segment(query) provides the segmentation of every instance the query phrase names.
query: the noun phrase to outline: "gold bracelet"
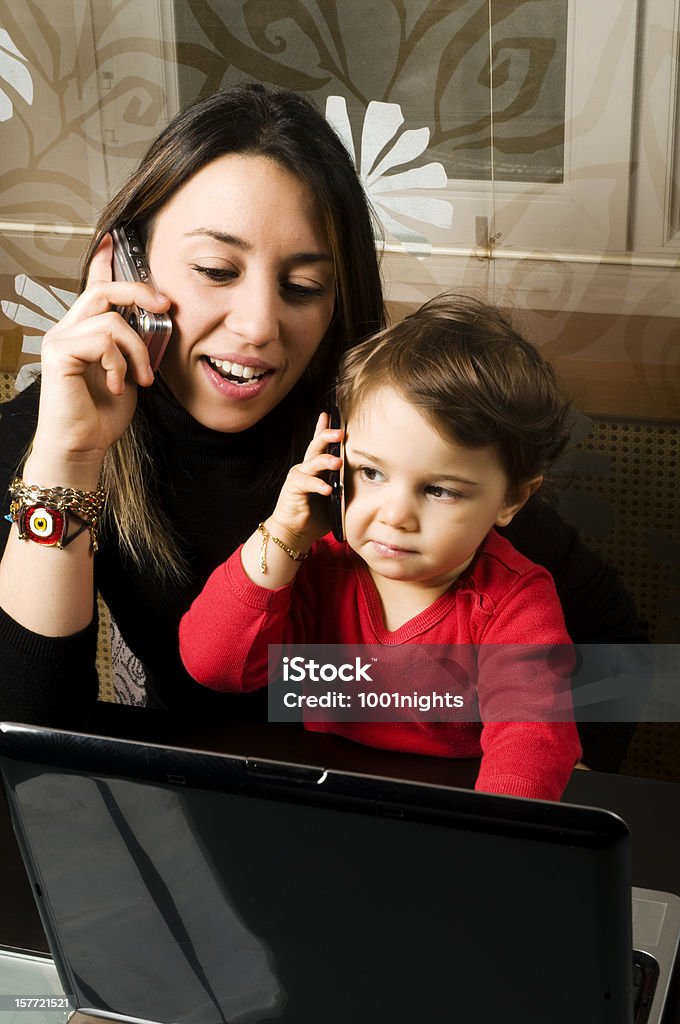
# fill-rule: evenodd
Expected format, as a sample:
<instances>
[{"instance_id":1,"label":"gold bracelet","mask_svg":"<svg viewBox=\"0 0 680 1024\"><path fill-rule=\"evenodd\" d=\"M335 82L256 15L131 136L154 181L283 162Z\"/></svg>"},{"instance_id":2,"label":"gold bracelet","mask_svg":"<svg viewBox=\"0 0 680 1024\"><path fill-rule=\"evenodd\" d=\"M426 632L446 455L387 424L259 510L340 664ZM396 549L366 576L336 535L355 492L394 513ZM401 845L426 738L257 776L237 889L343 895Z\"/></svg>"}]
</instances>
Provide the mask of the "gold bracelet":
<instances>
[{"instance_id":1,"label":"gold bracelet","mask_svg":"<svg viewBox=\"0 0 680 1024\"><path fill-rule=\"evenodd\" d=\"M95 491L83 491L72 488L54 487L49 488L25 483L19 476L13 480L9 490L11 499L9 519L17 524L20 539L31 540L40 544L62 548L79 536L85 529L89 529L91 553L98 550L97 532L105 500L105 492L100 487ZM69 529L71 517L76 520L79 528L74 531Z\"/></svg>"},{"instance_id":2,"label":"gold bracelet","mask_svg":"<svg viewBox=\"0 0 680 1024\"><path fill-rule=\"evenodd\" d=\"M266 555L268 542L270 540L278 546L294 561L300 561L304 560L308 557L308 553L303 553L292 548L287 545L279 538L270 534L264 523L263 521L258 525L257 529L262 535L262 539L260 551L260 570L261 574L265 574L267 569Z\"/></svg>"}]
</instances>

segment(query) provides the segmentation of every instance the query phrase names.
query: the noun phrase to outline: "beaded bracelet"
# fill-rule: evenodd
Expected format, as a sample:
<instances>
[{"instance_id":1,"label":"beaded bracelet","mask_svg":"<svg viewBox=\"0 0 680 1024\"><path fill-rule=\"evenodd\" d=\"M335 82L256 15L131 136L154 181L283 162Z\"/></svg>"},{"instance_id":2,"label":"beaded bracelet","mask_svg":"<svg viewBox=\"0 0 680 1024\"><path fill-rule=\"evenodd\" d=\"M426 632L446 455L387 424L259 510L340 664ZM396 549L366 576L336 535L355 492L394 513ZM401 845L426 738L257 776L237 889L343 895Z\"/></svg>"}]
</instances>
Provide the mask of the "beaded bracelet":
<instances>
[{"instance_id":1,"label":"beaded bracelet","mask_svg":"<svg viewBox=\"0 0 680 1024\"><path fill-rule=\"evenodd\" d=\"M257 529L262 535L262 539L260 551L260 572L265 575L267 567L266 556L268 541L270 540L278 546L294 561L301 561L307 558L307 553L300 552L288 546L279 538L270 534L263 521L262 522L258 525Z\"/></svg>"},{"instance_id":2,"label":"beaded bracelet","mask_svg":"<svg viewBox=\"0 0 680 1024\"><path fill-rule=\"evenodd\" d=\"M83 491L72 488L54 487L49 488L27 483L18 477L13 480L9 490L11 501L9 514L5 518L17 524L20 539L29 540L42 545L63 548L76 539L80 534L89 528L91 553L98 550L97 531L105 500L105 492L100 488L95 491ZM75 519L76 529L71 529Z\"/></svg>"}]
</instances>

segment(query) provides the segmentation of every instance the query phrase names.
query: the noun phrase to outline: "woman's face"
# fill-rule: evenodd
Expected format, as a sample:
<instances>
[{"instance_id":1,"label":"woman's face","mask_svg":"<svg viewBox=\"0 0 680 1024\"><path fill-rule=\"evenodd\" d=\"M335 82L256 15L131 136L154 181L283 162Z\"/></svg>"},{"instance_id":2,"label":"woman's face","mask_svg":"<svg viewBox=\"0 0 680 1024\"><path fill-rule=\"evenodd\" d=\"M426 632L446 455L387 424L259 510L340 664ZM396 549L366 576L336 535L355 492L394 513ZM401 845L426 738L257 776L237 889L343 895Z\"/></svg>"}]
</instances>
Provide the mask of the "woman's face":
<instances>
[{"instance_id":1,"label":"woman's face","mask_svg":"<svg viewBox=\"0 0 680 1024\"><path fill-rule=\"evenodd\" d=\"M306 185L274 161L260 156L232 154L220 157L200 170L177 192L156 217L148 245L149 262L158 290L172 300L173 333L160 372L175 396L196 420L215 431L236 432L252 426L281 401L302 375L326 332L334 311L335 281L332 257L316 204Z\"/></svg>"}]
</instances>

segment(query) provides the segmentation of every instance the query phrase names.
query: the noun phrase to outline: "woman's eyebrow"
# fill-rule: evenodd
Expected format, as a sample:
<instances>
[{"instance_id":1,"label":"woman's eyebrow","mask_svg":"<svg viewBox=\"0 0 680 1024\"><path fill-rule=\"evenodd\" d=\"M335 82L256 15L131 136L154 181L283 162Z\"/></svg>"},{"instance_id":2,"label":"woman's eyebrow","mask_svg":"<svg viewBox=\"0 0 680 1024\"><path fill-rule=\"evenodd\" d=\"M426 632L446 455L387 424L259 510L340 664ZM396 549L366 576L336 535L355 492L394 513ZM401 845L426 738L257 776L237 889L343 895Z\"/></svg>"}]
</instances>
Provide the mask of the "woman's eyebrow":
<instances>
[{"instance_id":1,"label":"woman's eyebrow","mask_svg":"<svg viewBox=\"0 0 680 1024\"><path fill-rule=\"evenodd\" d=\"M217 241L237 247L244 250L249 250L253 247L249 242L235 235L214 229L206 228L197 228L185 233L185 237L191 237L200 236L213 238Z\"/></svg>"},{"instance_id":2,"label":"woman's eyebrow","mask_svg":"<svg viewBox=\"0 0 680 1024\"><path fill-rule=\"evenodd\" d=\"M333 264L333 259L331 254L323 251L319 252L311 252L304 251L296 253L290 255L287 260L290 264L315 263L327 262Z\"/></svg>"},{"instance_id":3,"label":"woman's eyebrow","mask_svg":"<svg viewBox=\"0 0 680 1024\"><path fill-rule=\"evenodd\" d=\"M251 251L253 247L251 243L240 237L230 233L208 228L197 228L185 233L185 237L193 237L198 236L209 237L219 242L233 246L243 251ZM285 259L288 264L314 263L325 262L333 263L333 259L330 253L325 251L312 252L301 251L292 254Z\"/></svg>"}]
</instances>

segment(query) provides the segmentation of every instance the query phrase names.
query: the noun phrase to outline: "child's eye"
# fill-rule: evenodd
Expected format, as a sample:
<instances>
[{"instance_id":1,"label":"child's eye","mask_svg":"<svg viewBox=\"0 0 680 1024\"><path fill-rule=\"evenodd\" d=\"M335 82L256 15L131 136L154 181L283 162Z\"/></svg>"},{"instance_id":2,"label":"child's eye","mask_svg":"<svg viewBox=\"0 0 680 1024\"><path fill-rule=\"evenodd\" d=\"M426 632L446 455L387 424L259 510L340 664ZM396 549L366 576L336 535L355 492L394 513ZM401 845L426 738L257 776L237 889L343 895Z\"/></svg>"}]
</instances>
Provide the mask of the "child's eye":
<instances>
[{"instance_id":1,"label":"child's eye","mask_svg":"<svg viewBox=\"0 0 680 1024\"><path fill-rule=\"evenodd\" d=\"M384 478L383 474L377 469L373 467L362 466L359 471L361 479L371 482L382 481Z\"/></svg>"},{"instance_id":2,"label":"child's eye","mask_svg":"<svg viewBox=\"0 0 680 1024\"><path fill-rule=\"evenodd\" d=\"M453 501L461 499L464 496L459 492L436 485L429 485L424 489L428 495L438 499Z\"/></svg>"}]
</instances>

